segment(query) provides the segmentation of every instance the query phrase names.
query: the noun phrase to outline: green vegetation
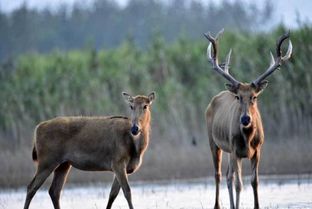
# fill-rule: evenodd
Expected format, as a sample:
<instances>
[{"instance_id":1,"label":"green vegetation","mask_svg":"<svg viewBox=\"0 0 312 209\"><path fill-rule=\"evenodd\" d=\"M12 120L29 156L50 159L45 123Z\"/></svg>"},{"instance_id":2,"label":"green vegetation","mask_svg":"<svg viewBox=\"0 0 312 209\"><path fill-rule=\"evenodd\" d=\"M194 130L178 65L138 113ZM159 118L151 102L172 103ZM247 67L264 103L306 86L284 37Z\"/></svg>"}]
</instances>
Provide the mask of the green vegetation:
<instances>
[{"instance_id":1,"label":"green vegetation","mask_svg":"<svg viewBox=\"0 0 312 209\"><path fill-rule=\"evenodd\" d=\"M155 36L148 47L144 50L137 47L130 39L115 49L96 51L89 47L79 51L60 52L55 51L45 55L35 53L21 56L15 60L1 64L0 75L0 143L4 150L0 155L0 164L5 164L7 168L1 171L0 186L24 184L32 174L31 157L32 134L36 124L43 120L62 115L97 115L126 114L126 106L121 96L122 90L134 94L145 94L154 89L157 93L157 99L153 105L152 140L142 170L133 178L146 179L202 176L212 173L209 149L204 116L205 109L213 96L224 89L225 80L212 71L205 54L208 42L203 38L199 41L182 38L171 44L166 44L162 36ZM293 57L269 78L270 84L258 100L265 126L266 145L264 149L262 173L294 173L311 172L312 170L306 166L312 158L311 150L312 146L308 141L312 132L312 75L309 70L312 65L312 28L307 26L291 32L291 38L294 47ZM220 58L224 58L229 49L233 48L231 72L238 80L249 82L266 70L269 65L269 50L274 52L276 38L285 32L285 28L281 27L269 33L241 33L226 31L220 42ZM13 182L13 178L25 178ZM195 139L197 146L191 144ZM95 180L91 177L84 179Z\"/></svg>"}]
</instances>

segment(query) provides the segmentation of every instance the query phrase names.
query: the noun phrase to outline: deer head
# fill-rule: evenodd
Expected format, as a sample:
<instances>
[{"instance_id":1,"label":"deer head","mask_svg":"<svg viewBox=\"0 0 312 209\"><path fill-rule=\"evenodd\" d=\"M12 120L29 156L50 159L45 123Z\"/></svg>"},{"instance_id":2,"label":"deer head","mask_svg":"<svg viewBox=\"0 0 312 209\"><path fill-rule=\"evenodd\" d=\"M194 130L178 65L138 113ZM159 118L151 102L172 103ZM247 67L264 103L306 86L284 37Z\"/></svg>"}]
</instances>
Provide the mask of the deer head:
<instances>
[{"instance_id":1,"label":"deer head","mask_svg":"<svg viewBox=\"0 0 312 209\"><path fill-rule=\"evenodd\" d=\"M134 97L123 91L122 95L124 96L125 100L129 105L129 106L131 113L131 122L132 124L130 132L135 136L139 134L146 123L148 123L150 119L150 106L155 98L155 92L150 93L148 96L136 96Z\"/></svg>"},{"instance_id":2,"label":"deer head","mask_svg":"<svg viewBox=\"0 0 312 209\"><path fill-rule=\"evenodd\" d=\"M260 93L264 90L268 83L265 79L273 73L277 69L281 66L281 64L290 58L292 51L292 44L289 39L289 44L288 49L285 55L286 56L282 56L281 46L285 40L289 38L290 35L289 32L283 35L277 40L276 47L276 58L270 52L271 58L271 62L269 68L265 72L252 82L248 83L244 83L240 82L233 77L229 72L229 67L231 54L232 50L230 50L226 58L225 63L220 65L218 59L218 40L223 33L225 31L222 29L216 36L214 39L209 33L203 34L210 42L207 49L207 55L208 61L212 64L213 70L214 70L230 82L226 84L226 88L232 93L234 98L239 102L241 108L240 119L240 124L244 127L249 127L252 121L252 113L256 110L257 106L257 98Z\"/></svg>"}]
</instances>

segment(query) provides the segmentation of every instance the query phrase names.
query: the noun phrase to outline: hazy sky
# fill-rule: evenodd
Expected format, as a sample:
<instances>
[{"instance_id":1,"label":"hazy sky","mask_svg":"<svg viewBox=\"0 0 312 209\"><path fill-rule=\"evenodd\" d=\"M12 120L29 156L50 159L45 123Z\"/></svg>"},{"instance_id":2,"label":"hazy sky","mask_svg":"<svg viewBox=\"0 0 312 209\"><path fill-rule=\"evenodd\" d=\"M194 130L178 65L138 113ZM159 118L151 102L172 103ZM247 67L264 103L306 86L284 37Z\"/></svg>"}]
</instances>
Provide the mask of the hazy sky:
<instances>
[{"instance_id":1,"label":"hazy sky","mask_svg":"<svg viewBox=\"0 0 312 209\"><path fill-rule=\"evenodd\" d=\"M312 23L312 0L274 0L273 4L275 9L274 20L279 23L281 19L285 24L287 26L292 28L298 26L297 21L299 16L301 21ZM82 2L88 4L94 0L0 0L0 9L4 11L10 11L20 6L24 1L29 7L41 9L47 7L53 8L57 8L58 6L63 4L68 5L72 5L76 2ZM261 7L265 1L263 0L240 0L243 2L254 2ZM218 3L224 0L196 0L201 1L205 3L212 2ZM121 5L125 5L128 0L115 0ZM233 1L235 0L228 0Z\"/></svg>"}]
</instances>

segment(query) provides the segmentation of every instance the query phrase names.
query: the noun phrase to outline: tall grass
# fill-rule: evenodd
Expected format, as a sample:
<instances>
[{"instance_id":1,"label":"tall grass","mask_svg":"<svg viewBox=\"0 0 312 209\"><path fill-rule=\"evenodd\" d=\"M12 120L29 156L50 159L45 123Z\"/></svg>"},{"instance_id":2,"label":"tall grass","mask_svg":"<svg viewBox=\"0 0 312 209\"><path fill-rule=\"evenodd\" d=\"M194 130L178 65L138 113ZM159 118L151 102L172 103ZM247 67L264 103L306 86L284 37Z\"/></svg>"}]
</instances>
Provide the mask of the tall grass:
<instances>
[{"instance_id":1,"label":"tall grass","mask_svg":"<svg viewBox=\"0 0 312 209\"><path fill-rule=\"evenodd\" d=\"M126 107L121 96L121 91L127 91L133 94L146 94L154 89L157 93L157 100L153 106L152 137L150 149L147 153L145 163L136 178L144 179L159 178L189 177L206 175L212 171L204 117L204 111L213 96L224 89L224 80L212 71L205 54L207 43L205 39L194 41L181 38L175 43L167 45L160 36L155 36L148 48L144 50L137 48L131 40L125 42L117 49L95 51L89 48L67 52L54 51L48 54L27 54L2 64L0 72L0 126L1 164L5 164L6 169L1 171L0 185L23 184L33 172L31 161L32 132L36 124L43 120L62 115L99 115L126 114ZM312 75L310 71L312 47L312 27L305 26L290 33L294 48L292 58L269 78L270 84L259 99L266 135L266 145L263 158L264 163L262 173L289 173L312 172L311 168L307 168L306 163L311 159L309 138L312 130L312 95ZM229 49L233 48L231 72L238 80L250 82L266 70L269 65L269 51L275 51L275 39L286 31L282 26L270 33L245 34L226 31L220 42L220 57L224 58ZM296 163L295 169L288 162ZM191 144L195 141L197 146Z\"/></svg>"}]
</instances>

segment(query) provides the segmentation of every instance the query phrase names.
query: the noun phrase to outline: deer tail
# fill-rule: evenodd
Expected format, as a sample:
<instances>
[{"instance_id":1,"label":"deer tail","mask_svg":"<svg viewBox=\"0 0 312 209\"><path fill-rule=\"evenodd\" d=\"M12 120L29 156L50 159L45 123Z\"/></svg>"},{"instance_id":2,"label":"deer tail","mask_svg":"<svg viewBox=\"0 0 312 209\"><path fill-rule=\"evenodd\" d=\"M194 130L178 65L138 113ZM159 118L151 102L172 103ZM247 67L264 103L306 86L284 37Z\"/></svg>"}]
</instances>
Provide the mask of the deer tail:
<instances>
[{"instance_id":1,"label":"deer tail","mask_svg":"<svg viewBox=\"0 0 312 209\"><path fill-rule=\"evenodd\" d=\"M32 157L33 161L37 162L38 160L37 151L36 146L37 136L37 132L38 126L37 126L34 132L33 144Z\"/></svg>"},{"instance_id":2,"label":"deer tail","mask_svg":"<svg viewBox=\"0 0 312 209\"><path fill-rule=\"evenodd\" d=\"M32 153L32 157L33 161L37 161L37 153L35 145L33 147Z\"/></svg>"}]
</instances>

